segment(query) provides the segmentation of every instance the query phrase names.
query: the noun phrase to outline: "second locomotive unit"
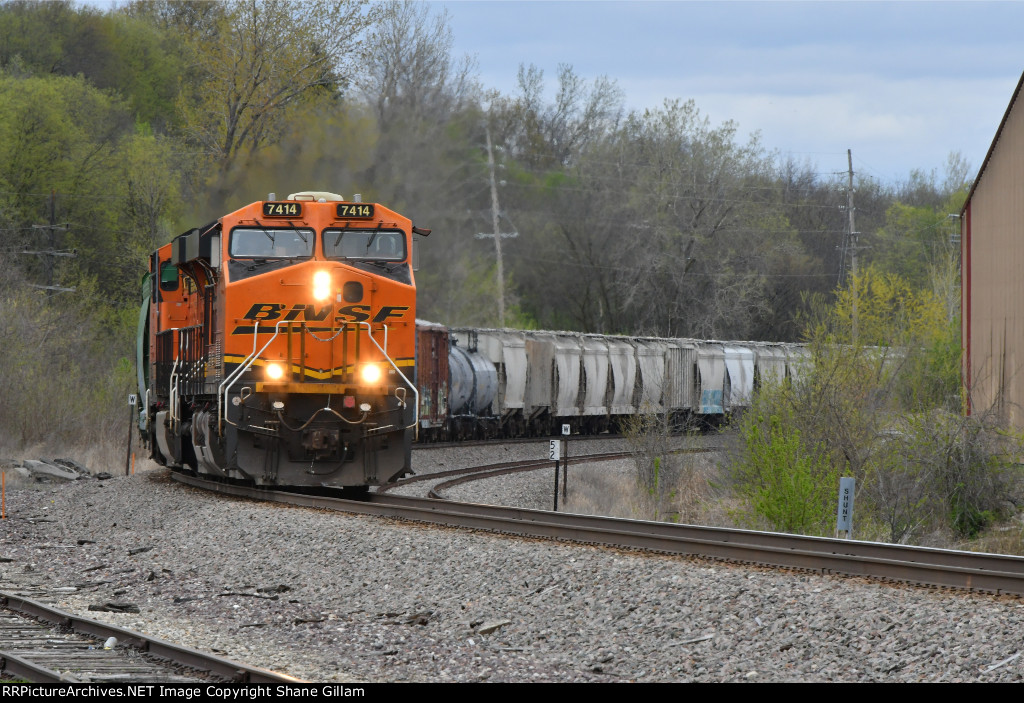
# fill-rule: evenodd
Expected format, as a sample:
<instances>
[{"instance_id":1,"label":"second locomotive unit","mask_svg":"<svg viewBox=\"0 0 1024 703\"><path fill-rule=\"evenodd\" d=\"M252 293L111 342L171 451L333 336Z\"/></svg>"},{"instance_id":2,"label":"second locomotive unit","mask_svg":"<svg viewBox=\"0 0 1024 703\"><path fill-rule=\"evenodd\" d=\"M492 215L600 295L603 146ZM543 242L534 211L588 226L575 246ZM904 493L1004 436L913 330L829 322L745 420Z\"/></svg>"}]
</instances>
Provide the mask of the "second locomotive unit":
<instances>
[{"instance_id":1,"label":"second locomotive unit","mask_svg":"<svg viewBox=\"0 0 1024 703\"><path fill-rule=\"evenodd\" d=\"M333 193L303 192L250 204L200 228L189 230L152 254L143 289L138 348L140 430L156 462L208 475L269 486L361 487L386 483L410 471L411 446L418 424L418 398L415 380L415 287L411 262L412 234L428 235L403 216L379 204L348 201Z\"/></svg>"}]
</instances>

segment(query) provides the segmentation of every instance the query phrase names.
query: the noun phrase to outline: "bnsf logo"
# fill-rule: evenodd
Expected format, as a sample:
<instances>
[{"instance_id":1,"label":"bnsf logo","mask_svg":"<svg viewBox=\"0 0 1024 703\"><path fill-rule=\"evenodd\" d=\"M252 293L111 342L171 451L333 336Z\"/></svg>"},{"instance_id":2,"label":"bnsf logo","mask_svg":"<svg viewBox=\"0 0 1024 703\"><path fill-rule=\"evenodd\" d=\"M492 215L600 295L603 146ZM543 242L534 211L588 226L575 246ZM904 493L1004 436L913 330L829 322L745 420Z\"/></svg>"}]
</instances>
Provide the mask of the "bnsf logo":
<instances>
[{"instance_id":1,"label":"bnsf logo","mask_svg":"<svg viewBox=\"0 0 1024 703\"><path fill-rule=\"evenodd\" d=\"M318 309L313 305L298 304L285 311L285 304L255 303L244 316L244 320L275 321L281 319L288 321L298 320L301 315L303 321L326 321L330 318L335 323L353 322L364 322L369 320L375 324L403 317L409 306L382 306L371 319L372 308L367 305L351 305L340 307L335 311L333 303Z\"/></svg>"}]
</instances>

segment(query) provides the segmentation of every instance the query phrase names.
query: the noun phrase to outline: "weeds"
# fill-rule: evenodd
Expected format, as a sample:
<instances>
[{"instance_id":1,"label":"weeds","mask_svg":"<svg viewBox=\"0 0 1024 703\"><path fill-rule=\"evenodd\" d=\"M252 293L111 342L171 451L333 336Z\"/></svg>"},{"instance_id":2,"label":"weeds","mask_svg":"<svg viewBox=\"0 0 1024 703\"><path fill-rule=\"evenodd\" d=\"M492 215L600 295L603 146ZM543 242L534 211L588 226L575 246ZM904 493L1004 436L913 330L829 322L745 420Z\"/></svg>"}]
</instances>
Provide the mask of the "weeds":
<instances>
[{"instance_id":1,"label":"weeds","mask_svg":"<svg viewBox=\"0 0 1024 703\"><path fill-rule=\"evenodd\" d=\"M674 433L667 417L663 414L645 412L628 417L623 423L622 432L630 451L635 472L633 493L634 514L645 519L684 522L690 521L699 514L710 490L707 472L695 453L688 451L699 445L695 434L684 431L681 436Z\"/></svg>"}]
</instances>

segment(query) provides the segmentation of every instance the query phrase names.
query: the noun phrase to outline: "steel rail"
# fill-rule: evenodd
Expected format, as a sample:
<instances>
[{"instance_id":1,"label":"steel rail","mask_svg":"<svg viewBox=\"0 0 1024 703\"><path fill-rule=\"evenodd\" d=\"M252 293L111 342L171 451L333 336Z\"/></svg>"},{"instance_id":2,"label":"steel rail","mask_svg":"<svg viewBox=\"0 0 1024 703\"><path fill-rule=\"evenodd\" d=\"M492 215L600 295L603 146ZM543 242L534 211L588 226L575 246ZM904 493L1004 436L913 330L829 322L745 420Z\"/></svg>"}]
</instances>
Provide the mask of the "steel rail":
<instances>
[{"instance_id":1,"label":"steel rail","mask_svg":"<svg viewBox=\"0 0 1024 703\"><path fill-rule=\"evenodd\" d=\"M83 683L80 679L71 675L62 675L61 673L34 663L5 651L0 651L0 671L13 677L25 680L34 683Z\"/></svg>"},{"instance_id":2,"label":"steel rail","mask_svg":"<svg viewBox=\"0 0 1024 703\"><path fill-rule=\"evenodd\" d=\"M549 460L526 460L518 462L511 462L506 466L498 465L476 469L461 470L461 474L454 478L435 484L428 492L428 498L444 500L443 490L463 484L485 479L498 477L515 473L545 469L551 470L553 462ZM569 464L578 464L622 459L631 455L627 452L592 455L567 459ZM561 462L556 471L564 470ZM429 478L438 474L432 474L424 477Z\"/></svg>"},{"instance_id":3,"label":"steel rail","mask_svg":"<svg viewBox=\"0 0 1024 703\"><path fill-rule=\"evenodd\" d=\"M239 663L201 651L148 636L140 633L62 611L40 602L10 593L0 592L0 606L18 614L25 615L75 633L100 640L116 637L119 646L131 647L149 656L175 665L184 666L229 682L240 683L301 683L301 680L287 675ZM0 651L0 670L24 677L35 683L51 683L81 680L66 673L56 672L32 660L31 656Z\"/></svg>"},{"instance_id":4,"label":"steel rail","mask_svg":"<svg viewBox=\"0 0 1024 703\"><path fill-rule=\"evenodd\" d=\"M377 489L377 493L386 493L394 489L417 483L436 480L440 478L461 477L452 481L448 481L438 484L435 489L477 480L520 472L551 468L553 462L546 460L529 459L491 464L483 466L447 470L405 477L394 482L382 485ZM574 464L622 459L631 455L627 451L570 458L569 463ZM431 492L431 497L436 498L442 497Z\"/></svg>"},{"instance_id":5,"label":"steel rail","mask_svg":"<svg viewBox=\"0 0 1024 703\"><path fill-rule=\"evenodd\" d=\"M410 484L451 477L463 477L458 479L437 484L431 492L433 498L444 498L433 491L464 483L518 472L545 469L551 469L553 462L549 460L529 459L491 464L482 466L447 470L405 477L394 482L378 486L377 493L384 493ZM609 452L568 458L569 463L575 465L629 458L631 452ZM708 453L720 450L720 447L673 449L672 454L689 453Z\"/></svg>"},{"instance_id":6,"label":"steel rail","mask_svg":"<svg viewBox=\"0 0 1024 703\"><path fill-rule=\"evenodd\" d=\"M498 444L532 444L558 438L566 439L562 436L557 437L537 436L520 436L522 437L504 438L467 439L463 440L427 441L417 442L415 446L417 450L460 448L471 446L494 446ZM575 443L580 442L584 443L605 440L622 440L622 435L616 434L574 435L567 437Z\"/></svg>"},{"instance_id":7,"label":"steel rail","mask_svg":"<svg viewBox=\"0 0 1024 703\"><path fill-rule=\"evenodd\" d=\"M222 483L176 473L173 478L189 484L238 496L275 501L301 506L402 519L532 537L548 538L777 567L995 593L1024 595L1024 557L744 530L593 516L371 493L366 502L269 490Z\"/></svg>"}]
</instances>

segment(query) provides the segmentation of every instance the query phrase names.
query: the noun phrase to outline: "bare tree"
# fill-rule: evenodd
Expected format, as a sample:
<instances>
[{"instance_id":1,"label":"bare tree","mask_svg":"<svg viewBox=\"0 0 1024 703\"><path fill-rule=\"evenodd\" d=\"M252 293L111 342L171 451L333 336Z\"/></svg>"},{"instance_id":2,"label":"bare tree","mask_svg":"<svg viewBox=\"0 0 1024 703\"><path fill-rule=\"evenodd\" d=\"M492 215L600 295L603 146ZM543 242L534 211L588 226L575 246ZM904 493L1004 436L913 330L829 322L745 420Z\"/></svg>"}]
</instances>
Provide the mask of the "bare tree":
<instances>
[{"instance_id":1,"label":"bare tree","mask_svg":"<svg viewBox=\"0 0 1024 703\"><path fill-rule=\"evenodd\" d=\"M447 9L434 15L428 5L405 0L384 5L382 16L369 35L366 52L367 58L358 82L363 97L372 107L384 134L393 122L400 120L447 122L476 96L479 89L474 76L475 62L470 56L455 59L451 53L454 40L448 21Z\"/></svg>"},{"instance_id":2,"label":"bare tree","mask_svg":"<svg viewBox=\"0 0 1024 703\"><path fill-rule=\"evenodd\" d=\"M468 57L457 59L451 55L453 40L446 11L435 15L428 5L410 2L381 5L382 16L371 32L367 43L366 60L360 72L359 91L376 120L377 139L371 164L364 174L364 181L382 197L397 207L439 208L437 213L417 211L427 217L443 216L460 198L459 190L471 169L480 170L471 158L477 151L471 144L478 132L475 126L479 93L474 62Z\"/></svg>"},{"instance_id":3,"label":"bare tree","mask_svg":"<svg viewBox=\"0 0 1024 703\"><path fill-rule=\"evenodd\" d=\"M375 5L367 8L355 0L308 2L293 0L234 0L221 6L222 14L187 24L185 38L193 53L197 81L178 99L185 132L219 167L222 180L243 150L255 151L279 138L287 122L288 109L314 96L335 94L349 82L350 67L362 49L364 32L381 14ZM194 19L194 13L183 13L186 20Z\"/></svg>"},{"instance_id":4,"label":"bare tree","mask_svg":"<svg viewBox=\"0 0 1024 703\"><path fill-rule=\"evenodd\" d=\"M780 268L806 265L800 243L770 196L772 164L755 139L740 145L735 140L736 127L731 122L714 129L693 103L667 102L663 109L631 114L615 131L593 129L570 132L587 144L576 148L569 167L560 167L560 180L551 175L521 191L523 207L544 205L531 239L511 248L513 258L551 251L551 262L529 262L531 280L567 289L558 302L572 311L581 329L676 336L740 337L760 320L770 318L769 275ZM523 115L535 114L534 72L523 77ZM562 80L564 95L578 95L570 74ZM555 109L541 113L545 118L565 113ZM565 276L566 263L580 275ZM559 118L541 124L560 125Z\"/></svg>"},{"instance_id":5,"label":"bare tree","mask_svg":"<svg viewBox=\"0 0 1024 703\"><path fill-rule=\"evenodd\" d=\"M520 67L518 74L518 93L513 96L498 96L492 101L491 112L499 138L512 155L531 168L541 170L566 166L581 155L588 146L617 127L622 117L624 94L614 81L604 76L596 78L589 84L566 63L559 66L558 84L554 103L545 103L543 98L544 86L543 71L533 65Z\"/></svg>"}]
</instances>

